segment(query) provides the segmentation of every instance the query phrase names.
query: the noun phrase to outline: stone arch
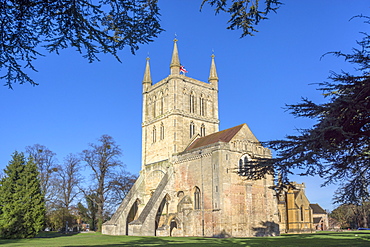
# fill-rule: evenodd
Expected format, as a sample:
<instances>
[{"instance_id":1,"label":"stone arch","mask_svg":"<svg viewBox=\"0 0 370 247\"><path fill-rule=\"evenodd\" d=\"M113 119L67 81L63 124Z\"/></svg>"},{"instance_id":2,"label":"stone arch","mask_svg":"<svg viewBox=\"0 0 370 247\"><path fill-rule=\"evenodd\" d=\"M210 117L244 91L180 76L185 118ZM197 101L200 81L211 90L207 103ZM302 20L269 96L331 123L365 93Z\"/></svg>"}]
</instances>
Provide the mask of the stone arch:
<instances>
[{"instance_id":1,"label":"stone arch","mask_svg":"<svg viewBox=\"0 0 370 247\"><path fill-rule=\"evenodd\" d=\"M158 208L155 218L155 227L154 231L156 236L156 233L157 229L161 227L167 223L166 218L167 220L168 214L168 206L169 202L171 199L169 195L167 193L163 198Z\"/></svg>"},{"instance_id":2,"label":"stone arch","mask_svg":"<svg viewBox=\"0 0 370 247\"><path fill-rule=\"evenodd\" d=\"M128 214L127 213L126 224L126 235L128 235L128 227L129 223L137 219L138 217L138 208L141 201L137 198L132 205Z\"/></svg>"},{"instance_id":3,"label":"stone arch","mask_svg":"<svg viewBox=\"0 0 370 247\"><path fill-rule=\"evenodd\" d=\"M169 219L170 232L170 236L172 236L173 231L177 230L180 226L180 222L178 218L177 219L176 215L172 215Z\"/></svg>"}]
</instances>

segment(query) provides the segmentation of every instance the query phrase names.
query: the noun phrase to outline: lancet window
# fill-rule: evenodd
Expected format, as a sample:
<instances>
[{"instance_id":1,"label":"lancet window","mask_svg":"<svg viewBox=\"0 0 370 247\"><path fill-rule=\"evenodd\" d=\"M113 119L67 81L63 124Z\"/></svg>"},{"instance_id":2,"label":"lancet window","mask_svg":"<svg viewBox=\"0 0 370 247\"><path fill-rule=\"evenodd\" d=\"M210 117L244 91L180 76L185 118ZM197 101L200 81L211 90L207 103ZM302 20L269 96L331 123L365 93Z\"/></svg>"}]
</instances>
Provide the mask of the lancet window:
<instances>
[{"instance_id":1,"label":"lancet window","mask_svg":"<svg viewBox=\"0 0 370 247\"><path fill-rule=\"evenodd\" d=\"M163 123L161 123L160 130L160 140L163 140L164 138L164 127Z\"/></svg>"},{"instance_id":2,"label":"lancet window","mask_svg":"<svg viewBox=\"0 0 370 247\"><path fill-rule=\"evenodd\" d=\"M195 126L193 122L191 120L190 125L190 138L192 138L195 133Z\"/></svg>"},{"instance_id":3,"label":"lancet window","mask_svg":"<svg viewBox=\"0 0 370 247\"><path fill-rule=\"evenodd\" d=\"M189 108L190 113L195 113L195 96L193 92L189 95L189 104L190 110Z\"/></svg>"},{"instance_id":4,"label":"lancet window","mask_svg":"<svg viewBox=\"0 0 370 247\"><path fill-rule=\"evenodd\" d=\"M197 187L195 187L194 194L194 209L196 210L201 208L200 205L201 207L200 198L201 198L200 189Z\"/></svg>"},{"instance_id":5,"label":"lancet window","mask_svg":"<svg viewBox=\"0 0 370 247\"><path fill-rule=\"evenodd\" d=\"M152 133L152 142L155 143L156 141L156 128L154 125Z\"/></svg>"},{"instance_id":6,"label":"lancet window","mask_svg":"<svg viewBox=\"0 0 370 247\"><path fill-rule=\"evenodd\" d=\"M205 116L206 114L206 100L203 96L202 94L199 100L200 104L200 114L201 116Z\"/></svg>"},{"instance_id":7,"label":"lancet window","mask_svg":"<svg viewBox=\"0 0 370 247\"><path fill-rule=\"evenodd\" d=\"M205 126L206 125L202 124L200 129L200 133L201 137L204 137L205 135Z\"/></svg>"}]
</instances>

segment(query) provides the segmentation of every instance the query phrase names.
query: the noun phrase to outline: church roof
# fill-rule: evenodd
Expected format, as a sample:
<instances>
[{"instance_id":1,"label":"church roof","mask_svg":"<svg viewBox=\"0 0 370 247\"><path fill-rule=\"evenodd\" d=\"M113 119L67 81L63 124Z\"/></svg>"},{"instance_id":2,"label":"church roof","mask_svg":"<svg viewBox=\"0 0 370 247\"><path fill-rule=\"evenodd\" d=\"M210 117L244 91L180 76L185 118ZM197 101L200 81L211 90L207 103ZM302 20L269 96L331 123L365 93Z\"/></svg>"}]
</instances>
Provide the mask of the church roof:
<instances>
[{"instance_id":1,"label":"church roof","mask_svg":"<svg viewBox=\"0 0 370 247\"><path fill-rule=\"evenodd\" d=\"M186 148L185 151L187 151L198 148L204 146L219 142L229 142L239 131L243 126L245 124L243 124L224 130L197 139Z\"/></svg>"},{"instance_id":2,"label":"church roof","mask_svg":"<svg viewBox=\"0 0 370 247\"><path fill-rule=\"evenodd\" d=\"M327 214L327 212L320 206L318 205L320 204L310 204L311 209L312 207L313 213L314 214Z\"/></svg>"}]
</instances>

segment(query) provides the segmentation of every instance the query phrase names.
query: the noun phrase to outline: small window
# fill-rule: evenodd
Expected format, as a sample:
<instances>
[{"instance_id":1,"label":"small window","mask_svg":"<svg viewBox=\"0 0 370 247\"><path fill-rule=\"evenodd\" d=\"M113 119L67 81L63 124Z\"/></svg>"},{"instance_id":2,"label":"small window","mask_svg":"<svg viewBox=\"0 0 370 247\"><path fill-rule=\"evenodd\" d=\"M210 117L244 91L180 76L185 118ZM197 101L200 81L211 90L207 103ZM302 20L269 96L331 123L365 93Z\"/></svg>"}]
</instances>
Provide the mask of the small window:
<instances>
[{"instance_id":1,"label":"small window","mask_svg":"<svg viewBox=\"0 0 370 247\"><path fill-rule=\"evenodd\" d=\"M190 122L190 138L192 138L195 133L195 126L193 122Z\"/></svg>"},{"instance_id":2,"label":"small window","mask_svg":"<svg viewBox=\"0 0 370 247\"><path fill-rule=\"evenodd\" d=\"M197 187L195 187L194 194L194 209L196 210L200 209L200 189Z\"/></svg>"},{"instance_id":3,"label":"small window","mask_svg":"<svg viewBox=\"0 0 370 247\"><path fill-rule=\"evenodd\" d=\"M205 135L205 126L203 123L201 126L200 133L201 137L204 137Z\"/></svg>"}]
</instances>

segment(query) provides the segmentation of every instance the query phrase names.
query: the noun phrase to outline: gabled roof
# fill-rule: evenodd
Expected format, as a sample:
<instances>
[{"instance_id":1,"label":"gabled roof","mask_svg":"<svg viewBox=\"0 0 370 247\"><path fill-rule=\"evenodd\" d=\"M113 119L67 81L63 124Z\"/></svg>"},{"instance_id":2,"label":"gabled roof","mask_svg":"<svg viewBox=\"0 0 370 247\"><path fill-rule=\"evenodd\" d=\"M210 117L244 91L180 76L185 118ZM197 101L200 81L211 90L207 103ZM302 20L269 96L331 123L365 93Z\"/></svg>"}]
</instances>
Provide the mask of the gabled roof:
<instances>
[{"instance_id":1,"label":"gabled roof","mask_svg":"<svg viewBox=\"0 0 370 247\"><path fill-rule=\"evenodd\" d=\"M198 148L204 146L219 142L229 142L240 130L245 124L242 124L237 126L218 132L214 133L204 137L199 138L193 141L185 150L186 151L187 151Z\"/></svg>"},{"instance_id":2,"label":"gabled roof","mask_svg":"<svg viewBox=\"0 0 370 247\"><path fill-rule=\"evenodd\" d=\"M313 213L314 214L327 214L327 212L320 206L318 205L320 204L310 204L311 209L312 207Z\"/></svg>"}]
</instances>

